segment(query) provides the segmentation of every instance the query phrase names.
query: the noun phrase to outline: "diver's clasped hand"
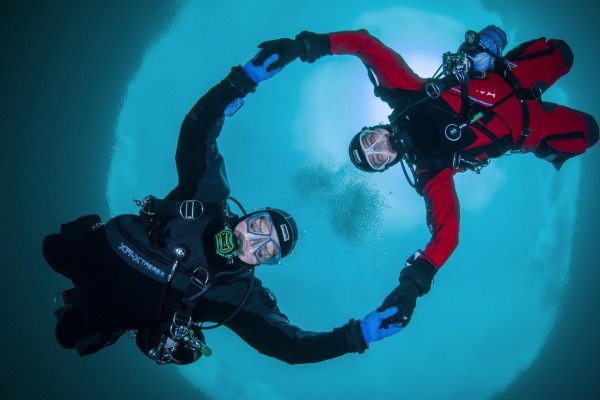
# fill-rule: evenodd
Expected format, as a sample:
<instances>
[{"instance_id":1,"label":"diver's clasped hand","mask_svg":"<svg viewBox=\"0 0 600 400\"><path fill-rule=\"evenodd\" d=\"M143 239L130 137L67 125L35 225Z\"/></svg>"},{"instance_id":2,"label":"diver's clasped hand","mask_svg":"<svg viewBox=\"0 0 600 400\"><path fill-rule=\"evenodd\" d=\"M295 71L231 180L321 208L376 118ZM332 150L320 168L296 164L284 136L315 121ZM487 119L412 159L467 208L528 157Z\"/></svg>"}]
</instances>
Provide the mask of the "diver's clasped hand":
<instances>
[{"instance_id":1,"label":"diver's clasped hand","mask_svg":"<svg viewBox=\"0 0 600 400\"><path fill-rule=\"evenodd\" d=\"M261 50L256 56L245 64L243 68L246 73L256 84L273 77L284 68L273 66L278 63L279 55L274 53L270 54L266 57L262 57L264 51Z\"/></svg>"},{"instance_id":2,"label":"diver's clasped hand","mask_svg":"<svg viewBox=\"0 0 600 400\"><path fill-rule=\"evenodd\" d=\"M257 46L262 49L253 61L255 64L262 64L267 60L274 55L278 55L278 60L266 67L267 71L270 71L278 69L280 70L288 64L292 62L304 53L304 47L300 41L286 38L282 38L263 42Z\"/></svg>"},{"instance_id":3,"label":"diver's clasped hand","mask_svg":"<svg viewBox=\"0 0 600 400\"><path fill-rule=\"evenodd\" d=\"M403 328L409 323L416 305L417 298L426 294L430 291L433 279L437 271L433 264L423 257L421 251L417 251L410 258L406 260L405 267L400 271L399 284L385 299L382 304L377 310L380 311L385 310L391 307L397 307L398 312L386 319L382 321L382 327L386 329L389 324L402 324Z\"/></svg>"},{"instance_id":4,"label":"diver's clasped hand","mask_svg":"<svg viewBox=\"0 0 600 400\"><path fill-rule=\"evenodd\" d=\"M401 331L404 327L400 324L391 324L385 327L386 328L381 327L382 321L396 314L398 310L395 306L381 311L374 311L370 313L360 322L361 328L366 344L381 340L386 337L388 337Z\"/></svg>"},{"instance_id":5,"label":"diver's clasped hand","mask_svg":"<svg viewBox=\"0 0 600 400\"><path fill-rule=\"evenodd\" d=\"M235 87L241 86L247 88L251 88L245 93L239 93L243 95L236 98L226 106L223 112L223 115L229 117L233 116L245 103L243 97L249 92L253 92L255 88L259 83L272 77L281 71L282 68L270 69L268 68L278 60L279 56L276 54L272 54L267 57L262 57L260 62L256 61L263 51L258 53L242 67L237 66L232 69L232 73L239 70L240 72L234 75L230 84ZM246 81L248 82L244 85L235 84L239 81L243 82Z\"/></svg>"},{"instance_id":6,"label":"diver's clasped hand","mask_svg":"<svg viewBox=\"0 0 600 400\"><path fill-rule=\"evenodd\" d=\"M295 39L283 38L262 42L258 47L262 49L254 63L261 65L273 54L277 54L280 58L268 67L267 71L285 67L288 64L299 58L304 62L312 63L323 56L331 54L331 47L328 34L318 34L307 31L303 31L296 36Z\"/></svg>"},{"instance_id":7,"label":"diver's clasped hand","mask_svg":"<svg viewBox=\"0 0 600 400\"><path fill-rule=\"evenodd\" d=\"M381 327L385 329L396 324L400 324L403 328L409 323L416 305L416 300L419 295L419 291L416 285L409 281L400 284L386 297L382 305L376 310L380 311L388 309L392 307L399 311L382 320Z\"/></svg>"}]
</instances>

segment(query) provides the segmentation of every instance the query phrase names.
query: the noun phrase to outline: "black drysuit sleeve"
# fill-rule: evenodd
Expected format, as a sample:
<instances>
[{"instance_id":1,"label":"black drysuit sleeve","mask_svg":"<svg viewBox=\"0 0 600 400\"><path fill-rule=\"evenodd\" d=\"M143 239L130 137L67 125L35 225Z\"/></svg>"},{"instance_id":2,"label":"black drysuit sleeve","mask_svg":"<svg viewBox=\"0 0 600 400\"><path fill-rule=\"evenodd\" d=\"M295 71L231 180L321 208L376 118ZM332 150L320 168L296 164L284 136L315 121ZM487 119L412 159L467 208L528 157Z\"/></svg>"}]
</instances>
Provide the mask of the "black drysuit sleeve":
<instances>
[{"instance_id":1,"label":"black drysuit sleeve","mask_svg":"<svg viewBox=\"0 0 600 400\"><path fill-rule=\"evenodd\" d=\"M289 319L279 309L276 299L271 290L263 286L259 279L255 278L251 291L244 305L226 325L230 329L256 350L263 354L291 364L314 363L341 356L348 353L357 352L362 353L367 347L358 320L350 320L347 324L328 332L316 332L304 330L290 323ZM214 285L199 305L194 319L215 322L222 322L232 314L243 300L249 287L250 278L244 277L223 285Z\"/></svg>"},{"instance_id":2,"label":"black drysuit sleeve","mask_svg":"<svg viewBox=\"0 0 600 400\"><path fill-rule=\"evenodd\" d=\"M178 178L178 185L168 194L167 199L175 200L198 199L208 203L219 203L228 197L230 190L223 159L217 147L217 139L221 132L224 121L224 111L228 105L236 99L240 99L256 89L256 85L247 75L240 66L233 68L229 75L200 98L185 117L181 127L176 150L176 163Z\"/></svg>"}]
</instances>

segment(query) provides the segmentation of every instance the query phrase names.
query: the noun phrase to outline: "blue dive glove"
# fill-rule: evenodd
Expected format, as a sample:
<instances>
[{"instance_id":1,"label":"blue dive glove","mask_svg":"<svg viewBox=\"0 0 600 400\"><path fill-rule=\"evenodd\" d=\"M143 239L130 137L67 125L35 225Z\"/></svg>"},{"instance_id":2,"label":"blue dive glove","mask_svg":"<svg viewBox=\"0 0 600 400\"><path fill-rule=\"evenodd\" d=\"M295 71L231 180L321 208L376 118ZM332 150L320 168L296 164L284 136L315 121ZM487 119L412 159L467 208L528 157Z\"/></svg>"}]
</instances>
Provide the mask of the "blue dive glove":
<instances>
[{"instance_id":1,"label":"blue dive glove","mask_svg":"<svg viewBox=\"0 0 600 400\"><path fill-rule=\"evenodd\" d=\"M400 324L391 324L385 328L381 328L382 321L397 313L398 309L395 307L391 307L380 312L374 311L370 313L360 322L363 335L367 344L372 342L381 340L386 337L388 337L401 331L404 327Z\"/></svg>"},{"instance_id":2,"label":"blue dive glove","mask_svg":"<svg viewBox=\"0 0 600 400\"><path fill-rule=\"evenodd\" d=\"M272 77L281 71L283 67L273 69L269 71L267 70L270 65L279 59L279 54L272 54L267 58L266 58L262 64L256 65L254 64L260 54L260 51L255 57L246 63L243 67L244 70L253 81L257 84Z\"/></svg>"},{"instance_id":3,"label":"blue dive glove","mask_svg":"<svg viewBox=\"0 0 600 400\"><path fill-rule=\"evenodd\" d=\"M266 58L262 64L258 65L254 65L261 52L260 52L255 55L255 57L246 63L242 68L252 81L257 84L272 77L281 71L284 67L277 68L267 71L267 68L273 63L277 61L279 57L278 54L273 54ZM241 98L237 98L229 104L225 109L223 113L225 116L230 117L236 113L244 104L244 100Z\"/></svg>"}]
</instances>

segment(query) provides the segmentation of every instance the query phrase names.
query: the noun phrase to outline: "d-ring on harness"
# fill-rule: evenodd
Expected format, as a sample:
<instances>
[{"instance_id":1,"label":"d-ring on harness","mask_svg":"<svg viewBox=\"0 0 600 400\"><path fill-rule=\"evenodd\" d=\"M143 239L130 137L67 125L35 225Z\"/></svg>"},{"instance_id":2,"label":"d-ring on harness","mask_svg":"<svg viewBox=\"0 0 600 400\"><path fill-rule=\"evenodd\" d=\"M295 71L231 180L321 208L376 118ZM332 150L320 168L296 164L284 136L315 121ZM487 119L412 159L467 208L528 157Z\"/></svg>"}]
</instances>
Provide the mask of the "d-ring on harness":
<instances>
[{"instance_id":1,"label":"d-ring on harness","mask_svg":"<svg viewBox=\"0 0 600 400\"><path fill-rule=\"evenodd\" d=\"M166 295L174 277L182 267L189 277L187 287L181 301L174 306L174 313L171 321L160 325L161 336L157 345L148 351L147 355L160 365L179 362L173 355L180 348L191 350L199 359L200 355L210 356L213 352L206 344L200 329L211 329L223 325L233 318L246 302L252 290L254 281L254 268L250 268L251 274L246 295L235 311L226 320L209 327L193 324L193 313L199 300L211 287L213 280L223 275L238 274L247 270L247 266L235 271L225 271L212 276L210 271L206 268L201 266L194 269L186 268L182 263L188 258L190 250L184 244L175 246L172 250L174 261L166 281L159 310L159 321L161 321ZM141 209L141 213L147 216L152 221L157 217L165 216L180 217L186 220L193 220L203 217L220 217L225 219L227 224L231 216L226 200L224 205L206 204L199 200L190 200L178 201L158 199L152 195L148 195L142 200L133 200ZM238 201L231 198L244 213L246 212ZM191 327L198 328L197 335Z\"/></svg>"}]
</instances>

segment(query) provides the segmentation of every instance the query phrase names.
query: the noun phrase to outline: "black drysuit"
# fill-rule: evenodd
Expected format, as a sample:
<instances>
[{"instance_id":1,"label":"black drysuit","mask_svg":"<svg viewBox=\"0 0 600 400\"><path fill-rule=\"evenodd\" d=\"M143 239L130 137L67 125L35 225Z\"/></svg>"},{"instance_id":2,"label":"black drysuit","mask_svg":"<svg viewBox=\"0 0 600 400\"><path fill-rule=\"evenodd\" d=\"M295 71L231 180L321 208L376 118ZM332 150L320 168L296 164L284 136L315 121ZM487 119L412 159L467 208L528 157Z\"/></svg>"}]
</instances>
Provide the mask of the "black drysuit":
<instances>
[{"instance_id":1,"label":"black drysuit","mask_svg":"<svg viewBox=\"0 0 600 400\"><path fill-rule=\"evenodd\" d=\"M367 346L362 335L359 321L354 320L329 332L309 332L291 324L278 307L273 293L262 285L249 268L236 260L232 265L215 253L214 235L223 228L223 219L215 215L204 215L197 219L189 220L176 216L153 219L160 224L151 225L147 216L141 215L120 215L101 225L96 216L87 216L62 226L61 233L48 236L43 243L44 256L53 268L73 281L75 288L72 295L74 304L61 313L57 327L57 341L66 348L77 347L92 334L118 332L153 328L171 319L185 293L194 269L200 266L208 272L210 287L201 295L193 314L194 322L224 322L233 314L248 293L247 300L238 312L225 325L261 353L292 364L318 362L352 352L362 352ZM203 96L186 116L182 124L177 149L176 160L179 183L165 199L173 201L200 200L206 208L222 209L230 193L224 162L216 143L224 122L223 112L228 104L254 90L255 85L240 67L235 67L227 77ZM167 283L174 261L173 249L182 245L188 250L188 256L181 262L171 280ZM154 229L158 234L149 236L148 229ZM202 292L199 287L194 296Z\"/></svg>"}]
</instances>

